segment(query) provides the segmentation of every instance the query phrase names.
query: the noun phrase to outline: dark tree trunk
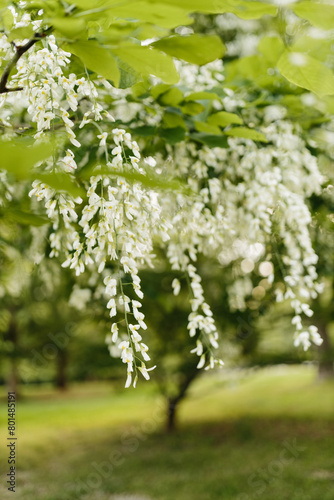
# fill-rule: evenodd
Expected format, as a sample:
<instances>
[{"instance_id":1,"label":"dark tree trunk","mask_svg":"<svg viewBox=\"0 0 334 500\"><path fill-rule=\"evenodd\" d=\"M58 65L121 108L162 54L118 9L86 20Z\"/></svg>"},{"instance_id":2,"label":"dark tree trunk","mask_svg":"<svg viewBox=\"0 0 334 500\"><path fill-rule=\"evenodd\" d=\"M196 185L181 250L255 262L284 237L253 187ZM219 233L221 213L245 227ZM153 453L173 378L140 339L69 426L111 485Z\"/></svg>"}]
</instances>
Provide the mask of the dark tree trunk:
<instances>
[{"instance_id":1,"label":"dark tree trunk","mask_svg":"<svg viewBox=\"0 0 334 500\"><path fill-rule=\"evenodd\" d=\"M57 360L56 387L60 390L66 390L68 386L67 375L67 353L65 349L60 349L58 352L56 360Z\"/></svg>"},{"instance_id":2,"label":"dark tree trunk","mask_svg":"<svg viewBox=\"0 0 334 500\"><path fill-rule=\"evenodd\" d=\"M319 364L319 368L318 375L319 379L334 378L334 364L332 348L330 338L327 329L326 325L320 325L319 332L323 340L323 342L319 350L320 355Z\"/></svg>"},{"instance_id":3,"label":"dark tree trunk","mask_svg":"<svg viewBox=\"0 0 334 500\"><path fill-rule=\"evenodd\" d=\"M176 414L177 402L175 402L175 398L168 400L167 417L167 431L168 433L172 433L176 428Z\"/></svg>"},{"instance_id":4,"label":"dark tree trunk","mask_svg":"<svg viewBox=\"0 0 334 500\"><path fill-rule=\"evenodd\" d=\"M11 354L10 365L10 371L8 379L8 383L9 391L15 393L17 399L18 395L18 384L19 380L18 371L18 333L17 326L15 318L15 314L14 311L11 311L11 317L8 332L8 339L13 345L13 349Z\"/></svg>"},{"instance_id":5,"label":"dark tree trunk","mask_svg":"<svg viewBox=\"0 0 334 500\"><path fill-rule=\"evenodd\" d=\"M195 378L199 375L200 371L196 367L191 373L187 374L182 382L179 386L178 390L178 394L174 397L167 397L167 416L166 429L168 433L172 433L176 429L177 415L177 409L180 403L185 397L188 389L191 384Z\"/></svg>"}]
</instances>

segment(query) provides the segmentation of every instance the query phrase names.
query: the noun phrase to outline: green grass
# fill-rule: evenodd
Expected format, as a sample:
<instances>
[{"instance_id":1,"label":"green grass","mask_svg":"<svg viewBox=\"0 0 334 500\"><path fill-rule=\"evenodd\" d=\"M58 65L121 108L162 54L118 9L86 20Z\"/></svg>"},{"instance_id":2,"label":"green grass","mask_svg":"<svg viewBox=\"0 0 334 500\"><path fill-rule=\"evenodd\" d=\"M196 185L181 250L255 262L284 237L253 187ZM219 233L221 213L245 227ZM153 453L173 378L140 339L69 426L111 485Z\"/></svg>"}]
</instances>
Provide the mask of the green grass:
<instances>
[{"instance_id":1,"label":"green grass","mask_svg":"<svg viewBox=\"0 0 334 500\"><path fill-rule=\"evenodd\" d=\"M178 431L170 437L163 432L163 401L156 394L152 385L142 383L135 391L117 391L107 384L90 384L74 386L65 394L60 394L47 387L23 388L24 398L17 402L17 428L18 436L17 459L17 496L6 490L5 476L7 472L5 443L6 435L6 405L3 397L0 410L1 446L0 453L1 475L0 498L6 500L14 498L25 500L107 500L118 499L120 494L135 495L153 500L334 500L334 382L317 382L314 367L298 367L279 367L251 372L225 372L200 378L194 385L188 399L180 409Z\"/></svg>"}]
</instances>

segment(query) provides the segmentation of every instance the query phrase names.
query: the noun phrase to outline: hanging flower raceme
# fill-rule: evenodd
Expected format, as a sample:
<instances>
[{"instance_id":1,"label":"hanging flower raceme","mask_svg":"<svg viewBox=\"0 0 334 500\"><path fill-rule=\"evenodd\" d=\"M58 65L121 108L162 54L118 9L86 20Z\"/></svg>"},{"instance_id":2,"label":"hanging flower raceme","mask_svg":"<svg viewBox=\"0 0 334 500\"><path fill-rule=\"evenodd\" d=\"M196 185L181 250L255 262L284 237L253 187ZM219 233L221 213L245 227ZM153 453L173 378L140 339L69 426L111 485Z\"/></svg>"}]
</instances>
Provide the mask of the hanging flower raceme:
<instances>
[{"instance_id":1,"label":"hanging flower raceme","mask_svg":"<svg viewBox=\"0 0 334 500\"><path fill-rule=\"evenodd\" d=\"M204 301L203 291L193 265L199 252L212 258L217 255L221 265L227 266L251 255L251 247L258 248L254 255L254 263L261 259L270 263L271 270L266 276L270 285L275 281L273 261L277 262L280 270L277 281L283 280L285 290L278 288L275 292L278 300L289 300L295 314L292 323L296 328L295 345L302 345L306 350L312 342L319 345L322 341L316 327L303 325L302 316L307 319L314 314L306 301L316 298L323 288L316 271L317 256L313 249L309 230L311 216L305 199L313 193L319 193L323 179L319 172L315 157L310 154L302 140L295 134L292 125L285 121L278 121L268 126L265 132L271 143L268 147L258 147L253 141L230 138L228 149L196 147L192 144L181 143L168 151L174 161L171 167L176 174L185 178L194 192L198 193L197 203L191 203L181 193L172 199L164 199L163 209L173 215L171 221L173 227L167 253L173 269L184 272L188 271L193 298L192 302L193 308L188 326L191 337L199 329L208 333L211 326L203 327L203 319L196 311ZM245 297L252 292L253 287L243 286L244 276L242 269L234 266L235 282L228 287L231 309L245 309ZM216 348L216 338L214 334L210 338L211 345ZM282 243L280 250L276 250L276 240ZM174 282L174 292L180 290L178 284ZM209 168L215 172L215 178L209 172Z\"/></svg>"},{"instance_id":2,"label":"hanging flower raceme","mask_svg":"<svg viewBox=\"0 0 334 500\"><path fill-rule=\"evenodd\" d=\"M33 125L35 142L51 139L54 146L52 158L39 164L30 194L35 206L41 201L52 224L50 238L51 256L64 258L62 266L72 268L77 277L86 272L93 274L102 289L111 325L106 340L111 354L119 356L127 371L126 386L135 385L139 374L149 380L151 371L146 319L141 310L144 298L139 269L153 266L155 245L163 250L176 277L172 282L173 294L178 295L186 281L190 297L188 331L195 344L192 352L199 357L198 368L212 368L223 363L216 354L219 347L219 337L211 309L206 299L197 261L199 255L215 258L223 268L234 264L234 280L227 289L231 309L245 309L250 283L239 261L250 256L254 265L262 260L269 265L266 277L270 286L275 280L282 281L285 287L277 290L277 300L289 299L294 310L295 344L307 348L311 342L318 344L322 341L315 327L304 327L303 318L313 316L307 301L321 292L315 267L317 259L312 247L309 229L311 218L305 199L320 190L322 180L314 157L309 153L293 127L272 109L266 112L266 133L269 143L260 147L253 141L229 137L227 148L209 148L189 140L173 145L161 146L162 153L142 159L141 153L151 140L143 138L137 143L122 125L114 127L112 115L138 126L161 123L163 113L154 98L147 98L144 107L125 99L126 91L115 89L103 78L71 73L71 55L58 46L56 38L51 33L20 58L16 72L8 82L9 86L22 88L14 99L12 94L3 94L0 99L1 121L10 128L11 110L19 111ZM198 91L207 90L224 80L222 62L199 68L179 63L182 84ZM162 193L143 180L152 169L183 179L190 192L167 190ZM48 173L60 173L80 186L82 195L76 196L39 180L38 175L43 170ZM231 111L245 104L228 89L219 105ZM7 62L15 54L5 34L0 34L0 58ZM9 201L12 194L5 174L1 173L0 205ZM31 24L36 32L41 26L37 22L15 14L15 27ZM79 296L77 288L71 302L76 303ZM275 251L276 240L282 249Z\"/></svg>"}]
</instances>

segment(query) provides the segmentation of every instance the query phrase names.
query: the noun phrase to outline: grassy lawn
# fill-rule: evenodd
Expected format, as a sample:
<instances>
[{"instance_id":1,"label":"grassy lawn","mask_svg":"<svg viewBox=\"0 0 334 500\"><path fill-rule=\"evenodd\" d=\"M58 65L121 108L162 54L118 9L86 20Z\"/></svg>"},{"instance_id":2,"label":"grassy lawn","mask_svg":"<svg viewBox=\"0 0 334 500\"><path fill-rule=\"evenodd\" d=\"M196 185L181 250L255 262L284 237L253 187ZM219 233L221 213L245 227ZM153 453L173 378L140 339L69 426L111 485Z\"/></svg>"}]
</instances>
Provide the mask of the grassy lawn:
<instances>
[{"instance_id":1,"label":"grassy lawn","mask_svg":"<svg viewBox=\"0 0 334 500\"><path fill-rule=\"evenodd\" d=\"M73 386L66 394L60 394L47 387L23 388L24 399L17 402L17 490L15 494L6 490L7 463L5 444L6 436L6 405L4 396L1 401L0 414L1 438L0 461L1 473L0 498L4 500L16 498L22 500L119 500L123 499L171 500L334 500L334 383L327 382L317 383L314 367L298 367L279 367L251 372L225 372L200 378L194 385L188 399L180 409L178 431L170 437L163 432L163 402L155 392L153 385L140 384L139 389L121 392L104 383Z\"/></svg>"}]
</instances>

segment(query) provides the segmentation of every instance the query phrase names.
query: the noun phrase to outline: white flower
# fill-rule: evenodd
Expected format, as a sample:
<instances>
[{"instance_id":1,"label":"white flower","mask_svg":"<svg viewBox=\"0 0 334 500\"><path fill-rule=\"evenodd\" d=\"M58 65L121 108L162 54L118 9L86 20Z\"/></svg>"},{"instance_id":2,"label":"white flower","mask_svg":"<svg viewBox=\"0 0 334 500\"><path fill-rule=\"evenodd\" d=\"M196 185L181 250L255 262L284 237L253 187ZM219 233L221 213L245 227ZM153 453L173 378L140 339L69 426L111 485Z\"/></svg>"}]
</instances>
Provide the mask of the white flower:
<instances>
[{"instance_id":1,"label":"white flower","mask_svg":"<svg viewBox=\"0 0 334 500\"><path fill-rule=\"evenodd\" d=\"M111 329L112 335L112 339L111 339L114 344L117 341L118 337L118 327L116 323L113 323Z\"/></svg>"},{"instance_id":2,"label":"white flower","mask_svg":"<svg viewBox=\"0 0 334 500\"><path fill-rule=\"evenodd\" d=\"M150 377L148 372L153 370L157 367L155 366L154 366L150 368L146 368L145 364L143 362L142 365L138 367L139 370L147 381L148 379L149 381Z\"/></svg>"},{"instance_id":3,"label":"white flower","mask_svg":"<svg viewBox=\"0 0 334 500\"><path fill-rule=\"evenodd\" d=\"M101 139L99 145L101 147L102 147L106 146L106 142L108 135L109 134L105 132L99 135L97 135L97 138Z\"/></svg>"},{"instance_id":4,"label":"white flower","mask_svg":"<svg viewBox=\"0 0 334 500\"><path fill-rule=\"evenodd\" d=\"M202 356L203 352L203 346L202 342L198 339L196 341L196 347L189 352L194 353L195 353L199 356Z\"/></svg>"},{"instance_id":5,"label":"white flower","mask_svg":"<svg viewBox=\"0 0 334 500\"><path fill-rule=\"evenodd\" d=\"M157 163L155 159L154 158L150 156L151 157L148 157L144 158L144 163L145 163L149 166L153 168L155 167Z\"/></svg>"},{"instance_id":6,"label":"white flower","mask_svg":"<svg viewBox=\"0 0 334 500\"><path fill-rule=\"evenodd\" d=\"M181 285L180 281L176 278L174 278L172 282L173 293L175 296L179 295L181 289Z\"/></svg>"},{"instance_id":7,"label":"white flower","mask_svg":"<svg viewBox=\"0 0 334 500\"><path fill-rule=\"evenodd\" d=\"M112 276L108 276L104 279L104 283L106 286L106 294L112 296L112 297L116 296L117 292L117 281L116 279L111 277Z\"/></svg>"},{"instance_id":8,"label":"white flower","mask_svg":"<svg viewBox=\"0 0 334 500\"><path fill-rule=\"evenodd\" d=\"M200 360L197 365L197 368L200 369L204 367L206 360L206 358L204 354L202 356L201 354Z\"/></svg>"},{"instance_id":9,"label":"white flower","mask_svg":"<svg viewBox=\"0 0 334 500\"><path fill-rule=\"evenodd\" d=\"M127 377L125 385L125 388L129 388L131 384L132 380L132 374L129 370L127 373Z\"/></svg>"},{"instance_id":10,"label":"white flower","mask_svg":"<svg viewBox=\"0 0 334 500\"><path fill-rule=\"evenodd\" d=\"M125 133L125 130L123 129L114 128L112 132L113 134L115 144L118 145L123 141Z\"/></svg>"}]
</instances>

